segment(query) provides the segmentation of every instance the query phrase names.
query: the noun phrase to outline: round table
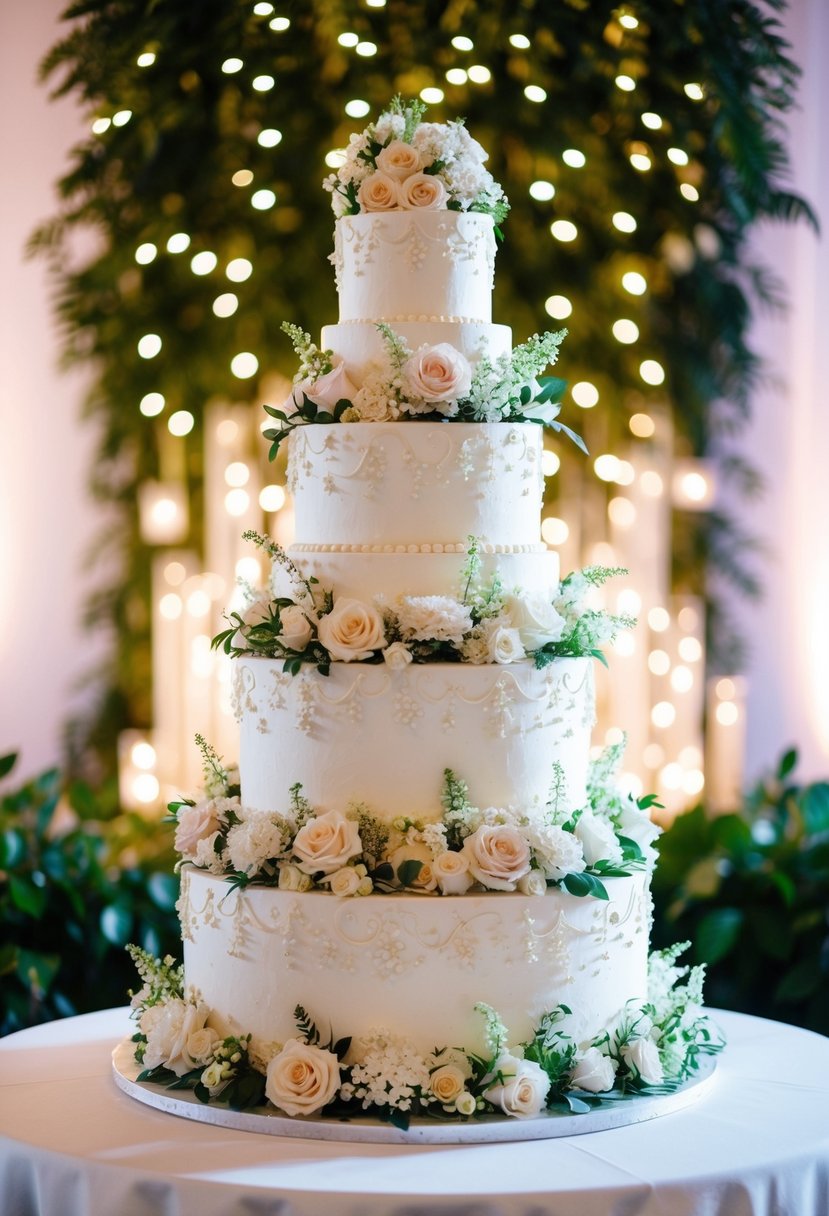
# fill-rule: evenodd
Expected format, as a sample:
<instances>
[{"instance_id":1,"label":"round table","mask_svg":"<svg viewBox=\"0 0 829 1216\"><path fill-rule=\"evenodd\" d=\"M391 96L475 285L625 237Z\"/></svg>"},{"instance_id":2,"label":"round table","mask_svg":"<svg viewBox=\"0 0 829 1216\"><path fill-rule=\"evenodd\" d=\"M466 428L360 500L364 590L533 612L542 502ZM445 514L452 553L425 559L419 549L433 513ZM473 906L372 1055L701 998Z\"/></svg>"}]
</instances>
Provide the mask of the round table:
<instances>
[{"instance_id":1,"label":"round table","mask_svg":"<svg viewBox=\"0 0 829 1216\"><path fill-rule=\"evenodd\" d=\"M286 1139L194 1123L146 1107L117 1090L110 1072L110 1052L132 1030L126 1010L111 1010L33 1028L0 1040L0 1213L4 1216L827 1216L829 1212L829 1039L778 1023L730 1013L712 1014L729 1041L712 1086L692 1107L637 1125L562 1139L462 1146L403 1146Z\"/></svg>"}]
</instances>

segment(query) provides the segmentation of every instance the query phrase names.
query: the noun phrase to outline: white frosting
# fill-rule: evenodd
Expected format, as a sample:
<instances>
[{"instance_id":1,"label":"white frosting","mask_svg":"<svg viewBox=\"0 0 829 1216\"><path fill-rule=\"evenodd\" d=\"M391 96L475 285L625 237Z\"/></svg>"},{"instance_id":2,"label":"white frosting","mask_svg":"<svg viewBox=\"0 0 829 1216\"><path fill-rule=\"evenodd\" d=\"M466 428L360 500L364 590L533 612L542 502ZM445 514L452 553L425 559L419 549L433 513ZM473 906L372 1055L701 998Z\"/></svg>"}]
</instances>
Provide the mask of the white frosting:
<instances>
[{"instance_id":1,"label":"white frosting","mask_svg":"<svg viewBox=\"0 0 829 1216\"><path fill-rule=\"evenodd\" d=\"M393 323L393 329L407 344L413 352L421 347L447 343L463 353L470 362L475 363L485 354L492 360L511 351L511 331L509 326L439 320L408 320ZM325 326L322 331L321 343L322 349L331 350L344 361L352 380L358 384L364 380L370 364L379 361L385 346L374 321L354 321L343 324Z\"/></svg>"},{"instance_id":2,"label":"white frosting","mask_svg":"<svg viewBox=\"0 0 829 1216\"><path fill-rule=\"evenodd\" d=\"M232 890L226 880L185 867L180 904L187 980L213 1009L211 1020L223 1033L253 1033L259 1041L281 1043L296 1035L294 1007L301 1003L323 1032L359 1037L380 1026L413 1042L424 1054L438 1046L457 1046L483 1053L483 1019L473 1010L476 1001L491 1004L502 1015L513 1045L529 1037L542 1014L563 1003L574 1012L565 1029L581 1041L594 1037L619 1017L627 1000L645 998L649 903L646 875L605 880L609 901L575 897L551 888L544 896L497 893L452 897L402 893L341 900L326 892L295 893L269 888Z\"/></svg>"},{"instance_id":3,"label":"white frosting","mask_svg":"<svg viewBox=\"0 0 829 1216\"><path fill-rule=\"evenodd\" d=\"M314 575L324 588L331 589L338 595L369 601L381 595L389 605L400 595L444 595L462 598L461 573L466 560L466 544L457 544L459 552L439 553L411 552L407 546L400 545L401 552L348 551L336 552L328 548L307 552L296 546L290 548L289 554L306 576ZM486 585L497 571L505 590L509 592L519 589L531 594L545 592L549 602L554 596L559 574L558 555L552 551L482 555L480 576Z\"/></svg>"},{"instance_id":4,"label":"white frosting","mask_svg":"<svg viewBox=\"0 0 829 1216\"><path fill-rule=\"evenodd\" d=\"M419 317L491 322L491 294L494 274L495 242L492 218L483 214L436 210L360 214L341 218L336 222L334 262L339 299L339 320L383 320L392 323Z\"/></svg>"},{"instance_id":5,"label":"white frosting","mask_svg":"<svg viewBox=\"0 0 829 1216\"><path fill-rule=\"evenodd\" d=\"M448 529L461 540L471 535L489 543L536 545L539 541L543 485L541 466L542 428L534 423L437 423L396 421L388 423L349 423L336 426L314 425L295 428L289 439L288 486L294 496L297 543L393 545L445 543Z\"/></svg>"},{"instance_id":6,"label":"white frosting","mask_svg":"<svg viewBox=\"0 0 829 1216\"><path fill-rule=\"evenodd\" d=\"M592 659L559 659L539 671L527 661L509 665L413 664L398 672L384 665L333 663L327 679L308 666L295 676L284 673L282 661L244 657L234 663L233 702L240 728L241 797L245 808L280 812L285 809L290 787L298 781L315 808L344 810L353 801L364 801L377 816L392 818L401 813L438 819L444 768L451 768L468 783L470 800L477 806L527 806L546 802L556 760L563 766L570 806L584 805L590 734L594 719Z\"/></svg>"}]
</instances>

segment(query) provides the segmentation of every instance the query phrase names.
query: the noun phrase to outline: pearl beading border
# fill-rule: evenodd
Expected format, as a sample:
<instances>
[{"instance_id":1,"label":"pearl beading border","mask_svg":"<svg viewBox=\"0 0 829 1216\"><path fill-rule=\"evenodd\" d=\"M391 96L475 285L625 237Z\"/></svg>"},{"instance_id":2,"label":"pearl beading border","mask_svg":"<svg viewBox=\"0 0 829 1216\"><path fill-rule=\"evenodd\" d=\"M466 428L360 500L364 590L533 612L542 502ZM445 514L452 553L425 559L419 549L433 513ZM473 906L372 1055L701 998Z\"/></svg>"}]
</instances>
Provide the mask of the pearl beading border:
<instances>
[{"instance_id":1,"label":"pearl beading border","mask_svg":"<svg viewBox=\"0 0 829 1216\"><path fill-rule=\"evenodd\" d=\"M299 543L290 545L289 553L317 553L402 554L420 555L443 554L467 554L469 544L461 542L450 543L398 544L327 544ZM515 545L486 543L479 546L478 552L485 555L509 555L531 553L545 553L549 550L545 543Z\"/></svg>"}]
</instances>

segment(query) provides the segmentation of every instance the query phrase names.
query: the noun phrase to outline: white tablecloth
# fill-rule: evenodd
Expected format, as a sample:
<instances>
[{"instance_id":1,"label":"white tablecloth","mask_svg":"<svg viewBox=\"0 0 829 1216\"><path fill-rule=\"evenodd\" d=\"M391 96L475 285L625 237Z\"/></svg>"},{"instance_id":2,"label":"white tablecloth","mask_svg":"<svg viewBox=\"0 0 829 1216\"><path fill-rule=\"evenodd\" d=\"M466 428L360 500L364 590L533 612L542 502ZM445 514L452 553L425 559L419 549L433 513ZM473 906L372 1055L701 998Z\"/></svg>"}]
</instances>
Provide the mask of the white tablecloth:
<instances>
[{"instance_id":1,"label":"white tablecloth","mask_svg":"<svg viewBox=\"0 0 829 1216\"><path fill-rule=\"evenodd\" d=\"M147 1108L116 1089L110 1073L110 1050L132 1029L125 1010L113 1010L53 1023L0 1040L0 1211L3 1216L450 1216L829 1216L829 1039L777 1023L733 1014L714 1014L729 1041L712 1088L692 1107L640 1125L557 1140L445 1147L354 1144L278 1138L201 1125Z\"/></svg>"}]
</instances>

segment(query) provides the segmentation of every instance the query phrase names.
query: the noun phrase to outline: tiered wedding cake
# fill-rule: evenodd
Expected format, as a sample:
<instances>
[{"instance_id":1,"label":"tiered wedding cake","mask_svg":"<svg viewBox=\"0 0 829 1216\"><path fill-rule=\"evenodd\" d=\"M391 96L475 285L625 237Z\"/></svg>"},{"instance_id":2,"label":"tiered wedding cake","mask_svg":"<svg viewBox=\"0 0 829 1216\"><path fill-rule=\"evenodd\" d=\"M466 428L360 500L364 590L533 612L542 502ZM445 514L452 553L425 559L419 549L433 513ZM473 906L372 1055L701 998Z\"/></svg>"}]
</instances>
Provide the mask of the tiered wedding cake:
<instances>
[{"instance_id":1,"label":"tiered wedding cake","mask_svg":"<svg viewBox=\"0 0 829 1216\"><path fill-rule=\"evenodd\" d=\"M289 325L302 364L290 401L272 414L274 448L287 440L297 539L288 551L252 535L274 560L271 584L218 639L235 658L234 697L241 734L239 784L204 743L208 789L204 801L177 807L184 974L139 954L141 1056L151 1079L187 1075L201 1096L244 1104L264 1094L280 1111L295 1115L372 1109L399 1119L420 1112L461 1119L493 1111L527 1117L569 1096L682 1081L700 1038L698 971L679 987L672 956L648 968L649 882L655 832L646 810L614 785L615 752L588 766L593 709L592 656L626 622L596 609L590 597L611 571L590 569L560 582L557 557L540 542L542 425L556 427L558 382L539 380L564 335L544 335L512 350L509 328L490 323L496 228L507 204L484 166L485 154L460 124L423 124L419 106L397 104L350 144L345 164L331 180L340 322L323 330L321 347Z\"/></svg>"}]
</instances>

